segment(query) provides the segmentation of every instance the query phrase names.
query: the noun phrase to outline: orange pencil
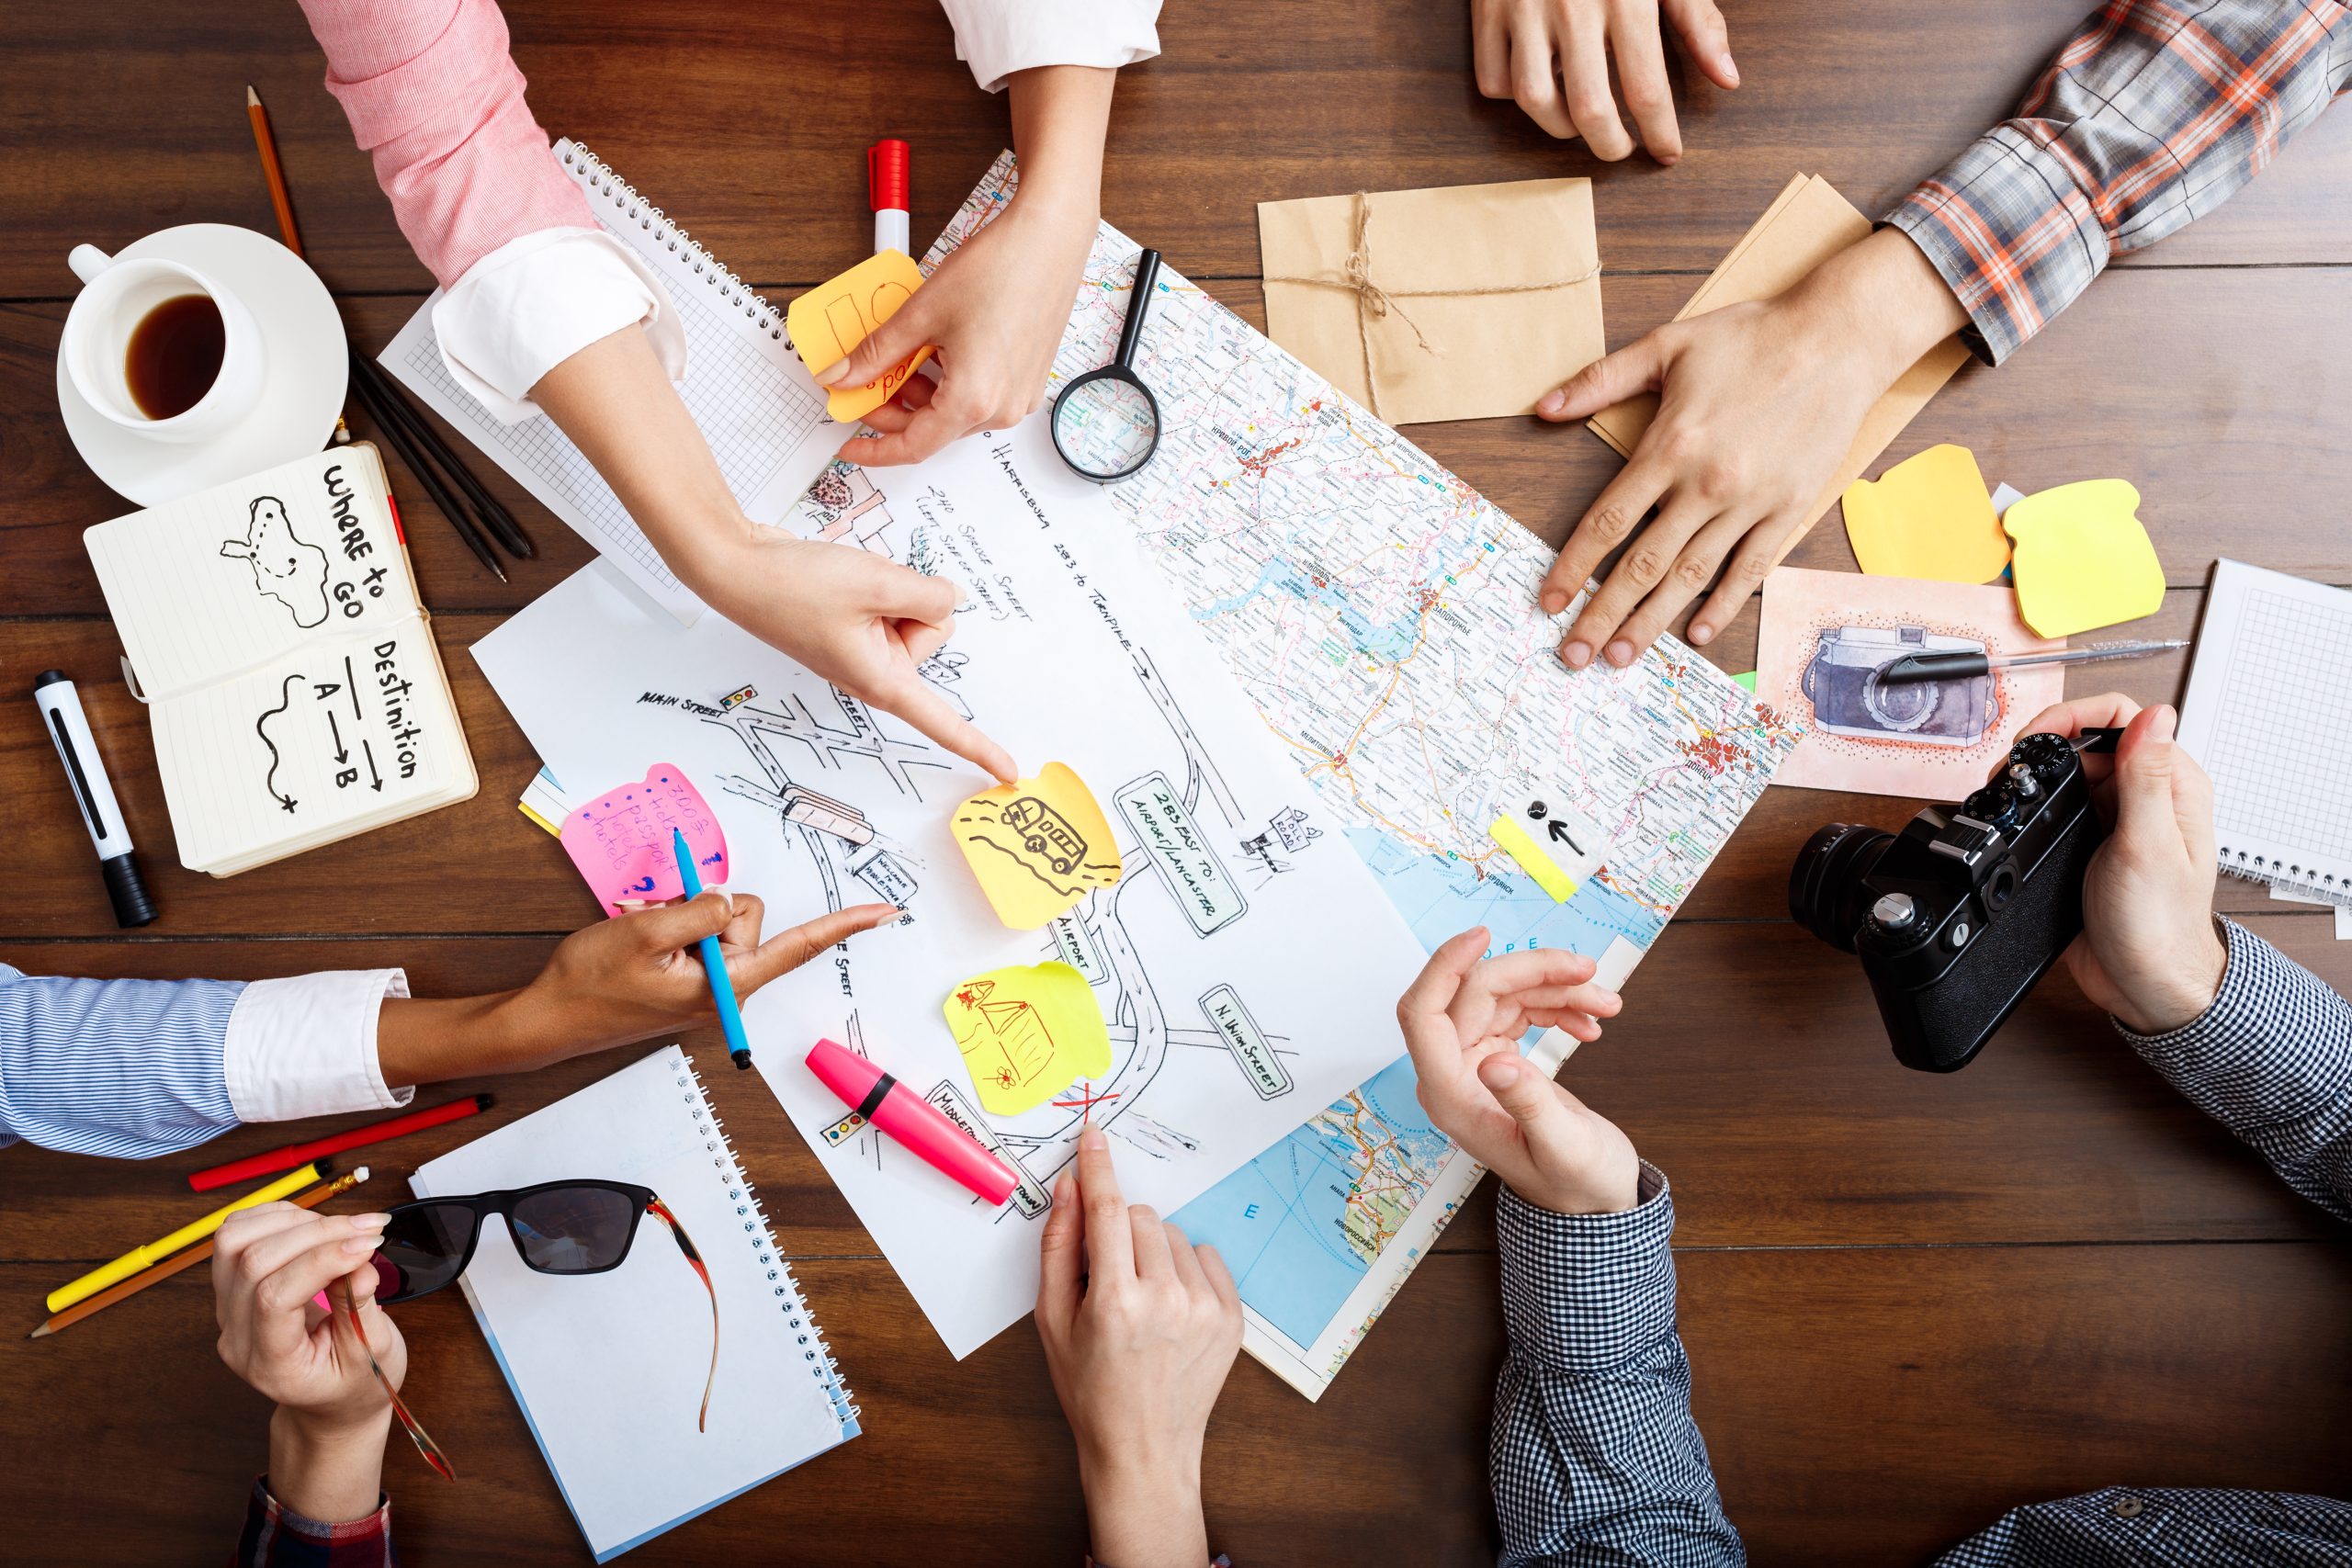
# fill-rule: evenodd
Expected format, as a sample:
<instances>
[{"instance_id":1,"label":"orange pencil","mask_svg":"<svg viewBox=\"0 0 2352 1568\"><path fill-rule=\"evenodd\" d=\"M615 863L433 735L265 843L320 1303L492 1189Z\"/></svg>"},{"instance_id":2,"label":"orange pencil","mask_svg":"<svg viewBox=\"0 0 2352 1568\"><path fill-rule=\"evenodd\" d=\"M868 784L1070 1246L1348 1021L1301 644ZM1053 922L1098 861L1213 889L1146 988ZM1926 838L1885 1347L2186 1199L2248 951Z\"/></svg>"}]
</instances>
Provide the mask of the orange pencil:
<instances>
[{"instance_id":1,"label":"orange pencil","mask_svg":"<svg viewBox=\"0 0 2352 1568\"><path fill-rule=\"evenodd\" d=\"M28 1337L47 1337L213 1255L214 1239L209 1238L110 1288L58 1313L30 1333ZM290 1200L296 1205L309 1210L368 1179L368 1170L365 1166L306 1190Z\"/></svg>"},{"instance_id":2,"label":"orange pencil","mask_svg":"<svg viewBox=\"0 0 2352 1568\"><path fill-rule=\"evenodd\" d=\"M304 253L290 205L290 199L266 109L250 84L246 88L248 114L284 244L299 257Z\"/></svg>"}]
</instances>

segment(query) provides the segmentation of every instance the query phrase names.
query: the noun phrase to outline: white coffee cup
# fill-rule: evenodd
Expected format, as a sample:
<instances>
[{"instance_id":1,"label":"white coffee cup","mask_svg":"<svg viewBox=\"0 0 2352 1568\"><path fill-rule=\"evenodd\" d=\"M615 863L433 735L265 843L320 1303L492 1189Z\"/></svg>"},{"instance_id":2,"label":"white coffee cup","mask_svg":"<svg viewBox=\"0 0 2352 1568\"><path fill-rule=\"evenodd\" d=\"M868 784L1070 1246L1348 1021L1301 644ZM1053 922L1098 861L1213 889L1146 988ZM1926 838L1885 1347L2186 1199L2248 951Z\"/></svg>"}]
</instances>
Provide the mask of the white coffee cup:
<instances>
[{"instance_id":1,"label":"white coffee cup","mask_svg":"<svg viewBox=\"0 0 2352 1568\"><path fill-rule=\"evenodd\" d=\"M220 434L251 411L261 394L266 366L266 350L257 324L247 307L233 294L192 268L161 259L116 260L92 245L76 245L67 261L85 286L72 306L63 330L62 357L73 385L90 407L121 427L155 440L183 444L201 441ZM224 334L221 363L210 388L198 402L172 418L152 419L137 406L127 379L127 354L132 333L153 310L169 299L189 295L207 296L220 311Z\"/></svg>"}]
</instances>

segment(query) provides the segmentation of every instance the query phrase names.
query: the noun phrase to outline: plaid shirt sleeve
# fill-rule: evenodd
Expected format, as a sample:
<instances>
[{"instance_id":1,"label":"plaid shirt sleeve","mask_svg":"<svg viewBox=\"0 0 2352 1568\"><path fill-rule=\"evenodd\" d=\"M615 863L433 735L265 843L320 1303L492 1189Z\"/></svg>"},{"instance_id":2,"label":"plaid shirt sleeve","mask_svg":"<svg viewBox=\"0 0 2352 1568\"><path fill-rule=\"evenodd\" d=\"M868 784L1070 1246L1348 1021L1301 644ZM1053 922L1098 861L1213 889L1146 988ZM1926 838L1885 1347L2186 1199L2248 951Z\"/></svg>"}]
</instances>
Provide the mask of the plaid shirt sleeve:
<instances>
[{"instance_id":1,"label":"plaid shirt sleeve","mask_svg":"<svg viewBox=\"0 0 2352 1568\"><path fill-rule=\"evenodd\" d=\"M2345 0L2111 0L2071 36L2011 118L1992 129L1884 218L1919 244L1973 320L1963 335L1978 356L1996 366L2074 300L2115 255L2151 245L2219 206L2263 168L2284 142L2352 81L2352 4Z\"/></svg>"},{"instance_id":2,"label":"plaid shirt sleeve","mask_svg":"<svg viewBox=\"0 0 2352 1568\"><path fill-rule=\"evenodd\" d=\"M1645 1564L1718 1568L1745 1562L1744 1548L1722 1509L1703 1442L1690 1413L1690 1370L1676 1329L1671 1198L1664 1174L1644 1163L1637 1208L1611 1215L1564 1215L1535 1208L1504 1187L1498 1204L1503 1303L1511 1349L1498 1380L1490 1445L1491 1474L1507 1567Z\"/></svg>"},{"instance_id":3,"label":"plaid shirt sleeve","mask_svg":"<svg viewBox=\"0 0 2352 1568\"><path fill-rule=\"evenodd\" d=\"M230 1568L398 1568L389 1527L389 1500L380 1497L375 1513L359 1519L334 1524L313 1520L284 1507L269 1492L266 1476L256 1480L250 1495L247 1514Z\"/></svg>"},{"instance_id":4,"label":"plaid shirt sleeve","mask_svg":"<svg viewBox=\"0 0 2352 1568\"><path fill-rule=\"evenodd\" d=\"M2184 1027L2154 1037L2137 1034L2117 1022L2118 1032L2187 1099L2262 1155L2287 1184L2338 1218L2352 1222L2352 1002L2237 923L2222 919L2228 961L2222 985L2209 1010Z\"/></svg>"}]
</instances>

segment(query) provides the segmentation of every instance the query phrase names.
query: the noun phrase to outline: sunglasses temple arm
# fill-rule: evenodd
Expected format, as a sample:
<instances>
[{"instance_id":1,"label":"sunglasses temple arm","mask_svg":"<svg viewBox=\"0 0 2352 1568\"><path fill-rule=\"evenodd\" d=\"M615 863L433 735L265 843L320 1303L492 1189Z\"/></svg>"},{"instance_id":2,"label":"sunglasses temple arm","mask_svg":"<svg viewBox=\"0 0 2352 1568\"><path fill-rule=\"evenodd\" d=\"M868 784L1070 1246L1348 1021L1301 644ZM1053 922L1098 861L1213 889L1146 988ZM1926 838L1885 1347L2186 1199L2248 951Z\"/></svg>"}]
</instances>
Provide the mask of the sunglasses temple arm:
<instances>
[{"instance_id":1,"label":"sunglasses temple arm","mask_svg":"<svg viewBox=\"0 0 2352 1568\"><path fill-rule=\"evenodd\" d=\"M346 1293L340 1304L368 1363L370 1370L389 1398L394 1414L421 1455L433 1469L446 1479L454 1482L456 1478L453 1467L438 1447L410 1412L377 1360L356 1313Z\"/></svg>"},{"instance_id":2,"label":"sunglasses temple arm","mask_svg":"<svg viewBox=\"0 0 2352 1568\"><path fill-rule=\"evenodd\" d=\"M707 1431L707 1410L715 1382L719 1343L719 1315L714 1285L706 1264L683 1225L662 1200L657 1196L649 1201L648 1211L670 1229L683 1255L705 1285L710 1296L713 1319L713 1337L711 1360L698 1417L698 1431Z\"/></svg>"}]
</instances>

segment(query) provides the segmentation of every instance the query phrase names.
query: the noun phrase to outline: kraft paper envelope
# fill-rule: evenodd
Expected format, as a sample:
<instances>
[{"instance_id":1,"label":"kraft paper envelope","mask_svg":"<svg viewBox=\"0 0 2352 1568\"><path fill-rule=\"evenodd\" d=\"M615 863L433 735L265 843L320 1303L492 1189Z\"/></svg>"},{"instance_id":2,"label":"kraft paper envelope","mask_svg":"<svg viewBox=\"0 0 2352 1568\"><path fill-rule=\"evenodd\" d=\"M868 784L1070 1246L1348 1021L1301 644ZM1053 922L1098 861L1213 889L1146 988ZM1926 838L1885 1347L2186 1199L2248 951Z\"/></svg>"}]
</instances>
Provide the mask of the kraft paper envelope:
<instances>
[{"instance_id":1,"label":"kraft paper envelope","mask_svg":"<svg viewBox=\"0 0 2352 1568\"><path fill-rule=\"evenodd\" d=\"M1679 321L1730 304L1769 298L1784 291L1823 261L1868 236L1872 223L1819 175L1795 175L1674 318ZM1903 375L1867 414L1838 472L1817 499L1805 526L1792 534L1780 551L1782 558L1971 355L1956 335L1933 347ZM1589 427L1621 455L1629 457L1658 409L1657 395L1645 394L1606 409L1589 421Z\"/></svg>"},{"instance_id":2,"label":"kraft paper envelope","mask_svg":"<svg viewBox=\"0 0 2352 1568\"><path fill-rule=\"evenodd\" d=\"M1391 424L1528 414L1536 400L1605 352L1590 181L1565 178L1267 202L1259 207L1269 336Z\"/></svg>"}]
</instances>

